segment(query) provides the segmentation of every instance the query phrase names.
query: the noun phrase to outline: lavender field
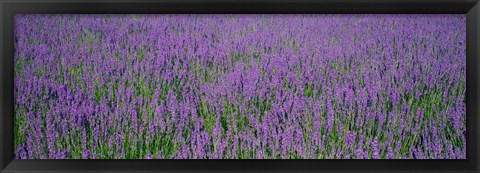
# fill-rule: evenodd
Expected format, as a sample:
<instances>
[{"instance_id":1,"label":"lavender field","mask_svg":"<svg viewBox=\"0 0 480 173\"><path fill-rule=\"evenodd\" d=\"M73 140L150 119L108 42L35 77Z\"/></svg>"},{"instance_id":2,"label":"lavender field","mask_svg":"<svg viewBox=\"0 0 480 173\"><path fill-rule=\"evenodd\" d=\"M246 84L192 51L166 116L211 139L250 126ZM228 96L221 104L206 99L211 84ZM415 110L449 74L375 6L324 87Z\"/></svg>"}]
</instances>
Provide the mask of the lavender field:
<instances>
[{"instance_id":1,"label":"lavender field","mask_svg":"<svg viewBox=\"0 0 480 173\"><path fill-rule=\"evenodd\" d=\"M466 81L466 19L464 15L16 15L15 20L15 158L20 159L466 159L466 105L465 101Z\"/></svg>"}]
</instances>

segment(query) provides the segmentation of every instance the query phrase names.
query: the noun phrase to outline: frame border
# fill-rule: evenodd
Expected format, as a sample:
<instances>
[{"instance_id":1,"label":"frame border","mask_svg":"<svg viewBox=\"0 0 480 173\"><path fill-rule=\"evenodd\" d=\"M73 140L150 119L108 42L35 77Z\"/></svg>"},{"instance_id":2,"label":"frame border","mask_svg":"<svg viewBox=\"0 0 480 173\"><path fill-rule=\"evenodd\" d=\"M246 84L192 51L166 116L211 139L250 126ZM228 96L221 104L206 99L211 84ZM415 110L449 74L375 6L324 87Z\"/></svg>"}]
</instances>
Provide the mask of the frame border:
<instances>
[{"instance_id":1,"label":"frame border","mask_svg":"<svg viewBox=\"0 0 480 173\"><path fill-rule=\"evenodd\" d=\"M480 65L478 60L480 53L480 0L310 0L173 0L98 0L0 0L0 28L2 28L0 35L0 51L2 57L0 63L0 172L4 173L21 172L173 172L256 172L392 172L458 172L467 173L479 172L480 161L479 156L480 132L478 115L480 92L478 84L480 73L478 69ZM466 90L467 112L467 159L463 160L14 160L13 131L13 75L13 19L14 15L19 13L64 14L104 14L108 13L127 14L135 13L139 14L192 13L200 14L213 13L228 13L232 14L249 13L287 13L291 14L308 13L341 13L358 14L362 13L379 14L391 13L416 14L443 14L447 13L466 14L467 22L467 85Z\"/></svg>"}]
</instances>

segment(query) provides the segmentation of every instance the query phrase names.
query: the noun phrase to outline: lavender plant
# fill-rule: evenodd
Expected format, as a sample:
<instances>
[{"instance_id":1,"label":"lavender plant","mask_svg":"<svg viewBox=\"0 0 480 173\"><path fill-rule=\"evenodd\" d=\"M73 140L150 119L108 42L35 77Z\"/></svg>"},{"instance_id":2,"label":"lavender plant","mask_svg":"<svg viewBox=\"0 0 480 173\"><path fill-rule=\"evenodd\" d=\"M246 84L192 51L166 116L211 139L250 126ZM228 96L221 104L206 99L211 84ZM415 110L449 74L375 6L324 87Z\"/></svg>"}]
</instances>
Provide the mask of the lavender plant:
<instances>
[{"instance_id":1,"label":"lavender plant","mask_svg":"<svg viewBox=\"0 0 480 173\"><path fill-rule=\"evenodd\" d=\"M34 15L15 16L15 116L14 137L16 159L466 159L466 108L465 104L466 60L466 20L464 15L195 15Z\"/></svg>"}]
</instances>

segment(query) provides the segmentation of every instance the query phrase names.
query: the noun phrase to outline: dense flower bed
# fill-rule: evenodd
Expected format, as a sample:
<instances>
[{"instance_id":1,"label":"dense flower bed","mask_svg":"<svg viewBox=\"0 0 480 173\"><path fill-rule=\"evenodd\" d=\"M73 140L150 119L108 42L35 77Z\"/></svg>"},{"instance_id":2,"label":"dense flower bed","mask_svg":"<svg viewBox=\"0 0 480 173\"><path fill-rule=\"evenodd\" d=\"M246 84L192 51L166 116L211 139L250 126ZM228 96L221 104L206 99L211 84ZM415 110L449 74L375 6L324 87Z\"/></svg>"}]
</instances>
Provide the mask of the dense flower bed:
<instances>
[{"instance_id":1,"label":"dense flower bed","mask_svg":"<svg viewBox=\"0 0 480 173\"><path fill-rule=\"evenodd\" d=\"M466 20L464 15L18 15L15 19L15 134L16 159L148 159L152 158L195 159L329 159L333 158L352 159L466 159L466 108L465 104L466 60Z\"/></svg>"}]
</instances>

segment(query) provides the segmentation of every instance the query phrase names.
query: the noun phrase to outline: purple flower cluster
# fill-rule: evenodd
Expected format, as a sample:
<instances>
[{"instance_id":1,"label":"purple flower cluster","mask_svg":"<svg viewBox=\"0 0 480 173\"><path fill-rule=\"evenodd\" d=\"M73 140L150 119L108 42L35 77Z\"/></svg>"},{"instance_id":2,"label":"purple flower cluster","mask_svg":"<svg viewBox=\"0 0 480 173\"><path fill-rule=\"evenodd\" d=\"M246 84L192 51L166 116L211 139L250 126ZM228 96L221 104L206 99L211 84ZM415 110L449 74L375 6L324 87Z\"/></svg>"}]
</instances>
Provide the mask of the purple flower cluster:
<instances>
[{"instance_id":1,"label":"purple flower cluster","mask_svg":"<svg viewBox=\"0 0 480 173\"><path fill-rule=\"evenodd\" d=\"M15 136L16 158L21 159L336 159L465 159L466 106L465 102L466 64L466 20L464 15L16 15L15 20Z\"/></svg>"}]
</instances>

